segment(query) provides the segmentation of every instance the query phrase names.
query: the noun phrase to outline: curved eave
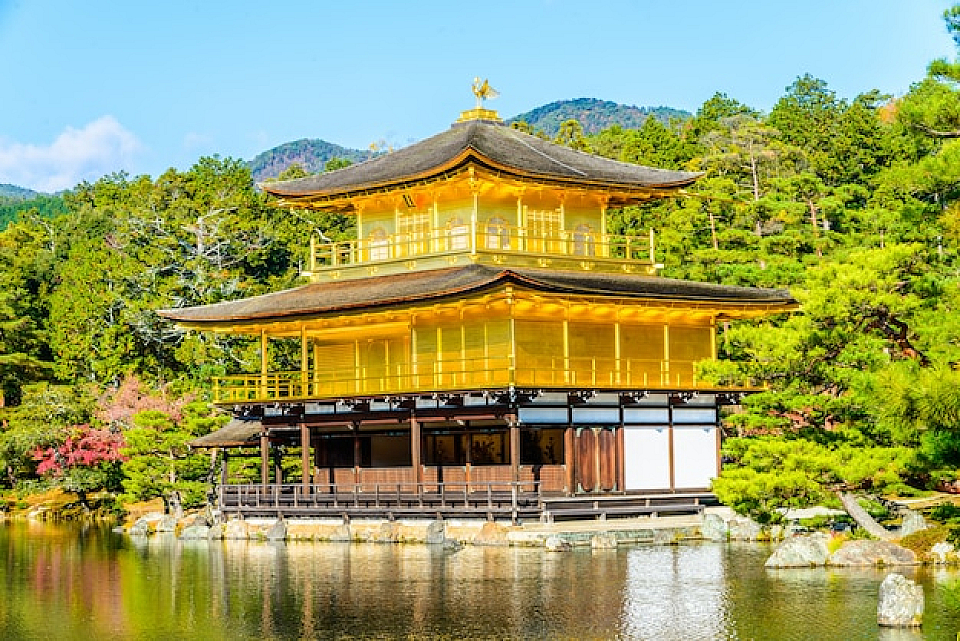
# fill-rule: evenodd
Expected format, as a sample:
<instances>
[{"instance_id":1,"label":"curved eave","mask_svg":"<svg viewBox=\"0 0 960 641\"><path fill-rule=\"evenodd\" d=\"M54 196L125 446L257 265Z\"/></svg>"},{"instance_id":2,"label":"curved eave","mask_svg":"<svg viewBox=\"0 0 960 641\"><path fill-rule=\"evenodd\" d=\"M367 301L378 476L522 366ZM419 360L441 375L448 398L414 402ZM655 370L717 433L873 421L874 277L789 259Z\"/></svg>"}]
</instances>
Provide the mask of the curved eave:
<instances>
[{"instance_id":1,"label":"curved eave","mask_svg":"<svg viewBox=\"0 0 960 641\"><path fill-rule=\"evenodd\" d=\"M697 283L690 293L679 294L669 291L641 291L605 286L603 282L589 282L571 277L552 277L530 270L525 274L510 270L489 271L468 267L464 270L440 270L423 280L405 283L407 291L392 295L381 295L377 292L368 293L358 299L329 303L336 293L329 283L307 285L300 288L210 306L159 311L160 315L188 329L240 333L248 333L251 327L272 323L305 321L342 315L433 304L441 301L475 296L512 285L529 294L555 295L586 300L598 299L659 308L708 311L715 317L728 319L751 318L797 310L799 305L789 295L778 290L769 290L769 296L751 298L746 294L759 291L746 288L696 293L697 286L717 287ZM682 288L692 283L656 279L656 285ZM432 277L461 281L453 285L438 288ZM350 281L342 286L355 287L358 281ZM398 280L392 278L388 283L397 287Z\"/></svg>"},{"instance_id":2,"label":"curved eave","mask_svg":"<svg viewBox=\"0 0 960 641\"><path fill-rule=\"evenodd\" d=\"M234 331L239 325L292 320L305 320L381 308L432 302L458 296L463 296L479 293L496 286L497 282L493 280L436 291L429 294L409 294L380 299L375 302L361 301L336 305L320 309L310 309L268 310L229 317L199 320L189 318L189 311L202 308L186 308L182 310L159 310L157 314L170 320L187 329L222 331ZM281 294L317 288L322 288L326 284L311 284L300 288L260 296L244 300L266 299ZM228 306L240 301L233 301L206 307Z\"/></svg>"},{"instance_id":3,"label":"curved eave","mask_svg":"<svg viewBox=\"0 0 960 641\"><path fill-rule=\"evenodd\" d=\"M573 177L525 170L492 159L471 145L446 162L440 163L422 171L401 176L385 181L363 183L344 188L333 189L300 194L282 191L282 183L263 183L259 186L268 193L278 198L280 206L313 208L350 209L349 205L339 205L360 197L397 191L456 178L475 167L488 171L503 179L513 179L523 182L531 182L558 187L575 188L619 193L624 201L635 202L657 197L673 196L677 190L692 185L703 173L681 172L686 175L681 179L647 183Z\"/></svg>"}]
</instances>

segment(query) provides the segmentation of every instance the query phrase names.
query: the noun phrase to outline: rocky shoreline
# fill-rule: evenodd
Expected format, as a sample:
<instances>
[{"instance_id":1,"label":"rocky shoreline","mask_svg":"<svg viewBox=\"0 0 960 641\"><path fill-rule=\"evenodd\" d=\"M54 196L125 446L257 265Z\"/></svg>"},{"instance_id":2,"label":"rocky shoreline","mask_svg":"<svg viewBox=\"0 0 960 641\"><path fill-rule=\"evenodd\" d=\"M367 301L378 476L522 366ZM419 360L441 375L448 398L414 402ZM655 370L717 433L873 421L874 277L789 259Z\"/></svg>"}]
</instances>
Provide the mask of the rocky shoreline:
<instances>
[{"instance_id":1,"label":"rocky shoreline","mask_svg":"<svg viewBox=\"0 0 960 641\"><path fill-rule=\"evenodd\" d=\"M941 540L919 553L894 541L854 538L841 534L799 533L787 526L762 526L725 508L712 508L702 516L651 517L512 525L495 521L426 519L385 520L381 519L222 519L218 513L209 510L179 518L157 512L146 513L117 529L134 538L165 534L189 541L209 540L292 541L417 544L439 545L455 548L465 545L538 546L551 551L561 551L578 547L597 549L615 549L621 545L640 544L674 545L702 541L780 542L766 563L767 568L904 566L921 565L952 565L960 563L960 553L948 542ZM920 531L927 527L921 522L911 521L900 535Z\"/></svg>"}]
</instances>

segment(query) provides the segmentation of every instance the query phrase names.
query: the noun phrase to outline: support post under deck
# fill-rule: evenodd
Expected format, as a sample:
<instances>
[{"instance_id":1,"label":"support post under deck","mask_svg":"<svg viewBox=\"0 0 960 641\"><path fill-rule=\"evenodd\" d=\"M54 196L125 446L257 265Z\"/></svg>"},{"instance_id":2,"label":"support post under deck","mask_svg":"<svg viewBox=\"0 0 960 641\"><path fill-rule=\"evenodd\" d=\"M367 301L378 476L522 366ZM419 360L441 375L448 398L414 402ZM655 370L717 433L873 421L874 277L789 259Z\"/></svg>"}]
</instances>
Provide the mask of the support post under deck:
<instances>
[{"instance_id":1,"label":"support post under deck","mask_svg":"<svg viewBox=\"0 0 960 641\"><path fill-rule=\"evenodd\" d=\"M301 441L301 454L302 476L302 484L305 492L307 492L311 483L312 478L311 469L311 458L310 454L311 444L311 431L306 423L300 423Z\"/></svg>"},{"instance_id":2,"label":"support post under deck","mask_svg":"<svg viewBox=\"0 0 960 641\"><path fill-rule=\"evenodd\" d=\"M269 484L269 437L264 433L260 438L261 462L261 483L265 486Z\"/></svg>"}]
</instances>

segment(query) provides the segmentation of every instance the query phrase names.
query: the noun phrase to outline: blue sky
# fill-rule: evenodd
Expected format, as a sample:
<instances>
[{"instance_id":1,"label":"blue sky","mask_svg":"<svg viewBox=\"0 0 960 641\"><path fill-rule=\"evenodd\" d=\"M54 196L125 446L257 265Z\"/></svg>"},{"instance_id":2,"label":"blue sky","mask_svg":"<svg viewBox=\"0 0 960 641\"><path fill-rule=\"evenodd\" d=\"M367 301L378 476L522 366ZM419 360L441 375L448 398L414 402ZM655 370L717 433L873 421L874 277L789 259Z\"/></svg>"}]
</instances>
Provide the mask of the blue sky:
<instances>
[{"instance_id":1,"label":"blue sky","mask_svg":"<svg viewBox=\"0 0 960 641\"><path fill-rule=\"evenodd\" d=\"M246 159L279 144L301 138L320 138L349 147L365 148L380 139L398 148L447 128L461 110L474 106L469 84L475 76L488 77L501 96L488 104L506 118L559 99L592 97L640 106L668 106L694 111L717 90L767 112L797 76L810 72L845 99L875 88L899 96L923 76L930 60L957 54L940 18L949 0L726 0L646 1L489 0L479 3L340 1L231 2L170 0L160 3L89 0L0 0L0 181L50 192L118 170L155 176L170 166L187 170L200 156L215 154Z\"/></svg>"}]
</instances>

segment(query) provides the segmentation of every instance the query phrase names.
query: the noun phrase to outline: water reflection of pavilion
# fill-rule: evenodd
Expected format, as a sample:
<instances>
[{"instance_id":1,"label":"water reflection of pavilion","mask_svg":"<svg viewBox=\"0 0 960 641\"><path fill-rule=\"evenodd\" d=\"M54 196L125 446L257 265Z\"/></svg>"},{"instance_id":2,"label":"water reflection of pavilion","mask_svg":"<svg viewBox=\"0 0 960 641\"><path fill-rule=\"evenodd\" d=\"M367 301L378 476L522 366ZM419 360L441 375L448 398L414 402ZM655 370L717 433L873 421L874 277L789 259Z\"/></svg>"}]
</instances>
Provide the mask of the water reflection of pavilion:
<instances>
[{"instance_id":1,"label":"water reflection of pavilion","mask_svg":"<svg viewBox=\"0 0 960 641\"><path fill-rule=\"evenodd\" d=\"M697 179L697 174L648 168L578 152L505 127L493 111L478 109L466 112L451 129L419 143L351 167L297 180L263 185L284 207L355 214L358 239L341 243L311 241L308 285L255 298L160 313L188 328L257 337L261 344L261 370L215 380L216 402L234 412L234 421L220 432L195 441L195 446L220 448L226 453L220 505L227 511L297 515L334 514L524 516L562 510L615 514L657 511L659 499L631 499L639 493L701 494L719 470L718 408L750 390L709 385L697 378L696 362L716 358L716 323L791 310L796 303L784 292L658 278L653 232L627 236L607 230L607 210L674 195ZM239 455L260 456L259 484L230 484L225 463ZM275 371L271 351L300 354L298 370ZM298 473L283 475L283 455L298 457Z\"/></svg>"}]
</instances>

